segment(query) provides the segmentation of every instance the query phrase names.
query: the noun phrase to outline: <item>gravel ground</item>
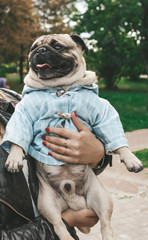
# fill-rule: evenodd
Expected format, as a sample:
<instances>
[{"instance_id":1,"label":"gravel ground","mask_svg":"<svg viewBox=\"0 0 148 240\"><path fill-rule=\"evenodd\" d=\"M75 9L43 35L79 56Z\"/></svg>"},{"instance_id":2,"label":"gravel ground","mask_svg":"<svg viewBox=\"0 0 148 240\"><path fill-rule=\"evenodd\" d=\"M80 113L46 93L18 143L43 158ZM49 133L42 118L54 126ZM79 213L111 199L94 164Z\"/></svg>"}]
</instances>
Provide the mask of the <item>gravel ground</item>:
<instances>
[{"instance_id":1,"label":"gravel ground","mask_svg":"<svg viewBox=\"0 0 148 240\"><path fill-rule=\"evenodd\" d=\"M100 181L101 181L113 199L114 207L112 218L112 226L114 234L114 240L148 240L148 169L144 169L141 173L131 173L127 171L124 165L120 163L119 155L113 155L113 167L107 167L105 171L99 176ZM128 140L130 149L133 151L142 150L140 149L148 148L148 129L144 129L131 132L125 134ZM99 223L92 228L90 233L86 235L77 230L77 234L81 240L101 240L100 227Z\"/></svg>"}]
</instances>

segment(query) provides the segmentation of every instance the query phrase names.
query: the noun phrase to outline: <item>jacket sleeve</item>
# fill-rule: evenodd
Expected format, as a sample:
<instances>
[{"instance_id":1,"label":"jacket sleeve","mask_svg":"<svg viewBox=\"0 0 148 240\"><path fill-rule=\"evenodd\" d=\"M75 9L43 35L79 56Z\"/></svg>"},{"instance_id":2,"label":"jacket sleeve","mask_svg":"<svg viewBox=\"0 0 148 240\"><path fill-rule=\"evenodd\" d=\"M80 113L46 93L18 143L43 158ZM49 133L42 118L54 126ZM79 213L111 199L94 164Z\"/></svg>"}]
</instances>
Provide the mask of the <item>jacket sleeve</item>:
<instances>
[{"instance_id":1,"label":"jacket sleeve","mask_svg":"<svg viewBox=\"0 0 148 240\"><path fill-rule=\"evenodd\" d=\"M58 236L55 233L52 225L48 223L48 221L44 218L41 216L38 217L32 221L19 227L9 230L1 230L0 233L0 240L21 240L19 239L28 240L35 240L33 239L42 240L59 240ZM75 240L79 240L79 238L77 237L75 229L70 227L65 223L66 226L68 230L71 235Z\"/></svg>"},{"instance_id":2,"label":"jacket sleeve","mask_svg":"<svg viewBox=\"0 0 148 240\"><path fill-rule=\"evenodd\" d=\"M23 100L22 101L18 103L15 109L15 111L9 121L6 127L6 132L3 138L1 145L7 150L10 148L12 142L17 145L18 145L24 149L25 153L29 152L28 151L29 145L32 141L33 137L33 121L29 113L28 112L27 106L25 104Z\"/></svg>"},{"instance_id":3,"label":"jacket sleeve","mask_svg":"<svg viewBox=\"0 0 148 240\"><path fill-rule=\"evenodd\" d=\"M99 99L94 108L94 111L92 115L93 122L92 125L93 130L97 138L99 138L102 143L103 143L107 154L112 154L113 151L119 148L124 146L128 146L127 140L125 136L122 124L118 113L115 109L107 100L100 98ZM99 109L98 113L97 110L97 109ZM97 114L94 113L96 112Z\"/></svg>"}]
</instances>

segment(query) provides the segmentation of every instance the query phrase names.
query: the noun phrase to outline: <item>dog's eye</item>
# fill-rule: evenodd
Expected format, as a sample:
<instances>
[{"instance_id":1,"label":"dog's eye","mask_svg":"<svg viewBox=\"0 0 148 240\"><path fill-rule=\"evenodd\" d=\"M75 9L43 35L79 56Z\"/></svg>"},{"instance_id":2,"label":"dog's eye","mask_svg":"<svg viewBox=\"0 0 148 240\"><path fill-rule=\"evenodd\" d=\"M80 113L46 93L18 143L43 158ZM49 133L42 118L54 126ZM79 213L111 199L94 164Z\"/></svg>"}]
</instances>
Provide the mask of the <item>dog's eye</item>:
<instances>
[{"instance_id":1,"label":"dog's eye","mask_svg":"<svg viewBox=\"0 0 148 240\"><path fill-rule=\"evenodd\" d=\"M36 44L32 46L30 50L31 51L32 51L38 47L38 45Z\"/></svg>"},{"instance_id":2,"label":"dog's eye","mask_svg":"<svg viewBox=\"0 0 148 240\"><path fill-rule=\"evenodd\" d=\"M53 46L55 50L59 51L59 49L60 51L62 47L61 46L57 44L58 45L55 45Z\"/></svg>"}]
</instances>

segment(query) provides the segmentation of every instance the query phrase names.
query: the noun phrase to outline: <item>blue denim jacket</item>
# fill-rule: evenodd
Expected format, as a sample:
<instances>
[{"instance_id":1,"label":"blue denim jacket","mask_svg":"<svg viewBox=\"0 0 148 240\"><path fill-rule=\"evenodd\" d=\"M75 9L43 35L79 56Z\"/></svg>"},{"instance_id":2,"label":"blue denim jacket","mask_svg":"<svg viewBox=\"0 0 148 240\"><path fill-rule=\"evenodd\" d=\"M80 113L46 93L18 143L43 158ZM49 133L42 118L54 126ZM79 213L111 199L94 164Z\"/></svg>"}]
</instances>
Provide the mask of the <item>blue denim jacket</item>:
<instances>
[{"instance_id":1,"label":"blue denim jacket","mask_svg":"<svg viewBox=\"0 0 148 240\"><path fill-rule=\"evenodd\" d=\"M107 153L109 153L122 146L128 146L120 120L118 113L108 101L102 98L98 97L98 86L95 83L91 86L75 86L71 88L61 96L57 96L56 92L60 90L60 88L48 89L43 89L41 90L32 88L25 86L23 92L23 98L17 105L15 111L7 125L6 133L3 139L2 144L5 148L10 146L11 141L12 142L20 146L33 157L39 161L51 165L58 165L65 164L65 162L59 161L48 155L49 149L42 144L42 136L48 133L44 130L48 127L52 127L67 128L77 132L77 130L71 119L64 119L58 115L59 110L70 114L74 111L79 119L86 125L95 136L103 142Z\"/></svg>"}]
</instances>

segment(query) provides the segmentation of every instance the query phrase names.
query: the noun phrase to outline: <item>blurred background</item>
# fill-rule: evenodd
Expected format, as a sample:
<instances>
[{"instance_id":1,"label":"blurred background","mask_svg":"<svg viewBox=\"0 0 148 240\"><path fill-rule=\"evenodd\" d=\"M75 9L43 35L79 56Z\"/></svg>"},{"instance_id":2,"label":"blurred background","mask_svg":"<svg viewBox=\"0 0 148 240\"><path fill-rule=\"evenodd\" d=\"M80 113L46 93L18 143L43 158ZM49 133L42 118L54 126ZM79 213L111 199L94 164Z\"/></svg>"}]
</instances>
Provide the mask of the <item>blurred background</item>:
<instances>
[{"instance_id":1,"label":"blurred background","mask_svg":"<svg viewBox=\"0 0 148 240\"><path fill-rule=\"evenodd\" d=\"M42 34L59 33L77 33L84 39L89 49L89 53L85 57L87 64L87 69L95 71L98 78L98 83L100 90L100 96L109 100L118 111L125 131L132 131L138 129L144 129L148 128L148 0L53 0L0 0L0 87L4 87L9 88L21 93L23 86L23 80L28 70L27 58L30 47L35 39ZM148 150L144 154L148 159Z\"/></svg>"}]
</instances>

